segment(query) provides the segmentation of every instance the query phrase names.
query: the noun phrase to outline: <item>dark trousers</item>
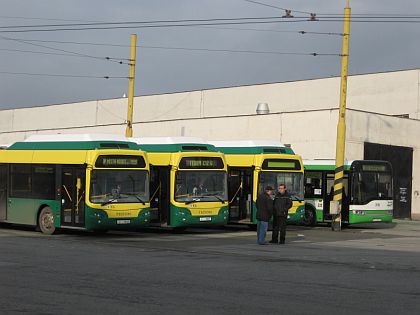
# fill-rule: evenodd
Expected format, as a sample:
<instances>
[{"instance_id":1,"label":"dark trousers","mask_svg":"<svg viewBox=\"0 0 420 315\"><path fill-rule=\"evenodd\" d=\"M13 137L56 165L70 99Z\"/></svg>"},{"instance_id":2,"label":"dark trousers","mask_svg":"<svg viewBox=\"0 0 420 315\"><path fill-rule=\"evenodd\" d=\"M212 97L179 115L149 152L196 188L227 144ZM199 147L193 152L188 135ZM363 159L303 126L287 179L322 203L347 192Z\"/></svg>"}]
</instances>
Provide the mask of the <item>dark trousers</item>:
<instances>
[{"instance_id":1,"label":"dark trousers","mask_svg":"<svg viewBox=\"0 0 420 315\"><path fill-rule=\"evenodd\" d=\"M280 233L280 242L281 244L285 243L286 231L286 224L287 218L282 216L274 216L273 219L273 227L272 238L272 242L278 243L279 241L279 231Z\"/></svg>"}]
</instances>

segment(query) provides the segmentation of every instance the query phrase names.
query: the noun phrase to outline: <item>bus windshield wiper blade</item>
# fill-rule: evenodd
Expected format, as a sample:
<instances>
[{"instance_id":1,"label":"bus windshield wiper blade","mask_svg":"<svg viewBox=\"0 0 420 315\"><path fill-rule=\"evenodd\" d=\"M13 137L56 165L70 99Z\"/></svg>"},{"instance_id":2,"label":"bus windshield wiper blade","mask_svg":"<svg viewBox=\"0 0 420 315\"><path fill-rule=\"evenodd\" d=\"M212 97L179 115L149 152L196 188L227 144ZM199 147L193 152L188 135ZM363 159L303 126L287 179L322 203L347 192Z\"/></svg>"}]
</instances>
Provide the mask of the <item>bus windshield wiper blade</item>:
<instances>
[{"instance_id":1,"label":"bus windshield wiper blade","mask_svg":"<svg viewBox=\"0 0 420 315\"><path fill-rule=\"evenodd\" d=\"M301 202L304 201L299 198L295 196L291 197L293 198L297 201Z\"/></svg>"},{"instance_id":2,"label":"bus windshield wiper blade","mask_svg":"<svg viewBox=\"0 0 420 315\"><path fill-rule=\"evenodd\" d=\"M203 197L214 197L216 198L223 203L225 203L225 199L224 201L218 194L205 194L207 195L203 195Z\"/></svg>"},{"instance_id":3,"label":"bus windshield wiper blade","mask_svg":"<svg viewBox=\"0 0 420 315\"><path fill-rule=\"evenodd\" d=\"M193 198L193 199L186 201L185 202L186 206L188 204L192 204L191 203L200 201L200 198Z\"/></svg>"},{"instance_id":4,"label":"bus windshield wiper blade","mask_svg":"<svg viewBox=\"0 0 420 315\"><path fill-rule=\"evenodd\" d=\"M118 198L111 198L113 199L109 199L109 200L102 203L101 202L101 206L104 206L118 200Z\"/></svg>"},{"instance_id":5,"label":"bus windshield wiper blade","mask_svg":"<svg viewBox=\"0 0 420 315\"><path fill-rule=\"evenodd\" d=\"M132 196L133 196L144 205L145 205L145 202L140 198L138 194L132 193L122 193L125 194Z\"/></svg>"}]
</instances>

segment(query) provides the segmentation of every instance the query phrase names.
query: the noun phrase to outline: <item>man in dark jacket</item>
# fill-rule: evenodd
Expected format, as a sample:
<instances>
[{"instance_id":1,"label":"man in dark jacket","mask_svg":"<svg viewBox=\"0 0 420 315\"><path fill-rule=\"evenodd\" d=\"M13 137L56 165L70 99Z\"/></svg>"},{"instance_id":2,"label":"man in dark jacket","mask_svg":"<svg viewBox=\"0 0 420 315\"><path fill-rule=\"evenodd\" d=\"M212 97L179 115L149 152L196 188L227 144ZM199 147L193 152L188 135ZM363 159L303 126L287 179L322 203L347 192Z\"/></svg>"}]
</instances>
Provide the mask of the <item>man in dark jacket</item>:
<instances>
[{"instance_id":1,"label":"man in dark jacket","mask_svg":"<svg viewBox=\"0 0 420 315\"><path fill-rule=\"evenodd\" d=\"M278 188L278 192L274 198L273 221L273 226L272 239L269 243L281 244L285 244L286 230L286 223L288 215L288 211L292 206L292 201L290 196L286 189L286 184L280 184ZM280 243L278 238L279 234L280 229Z\"/></svg>"},{"instance_id":2,"label":"man in dark jacket","mask_svg":"<svg viewBox=\"0 0 420 315\"><path fill-rule=\"evenodd\" d=\"M268 227L268 223L270 220L273 213L273 204L272 195L273 189L271 186L267 186L262 194L259 195L256 202L257 211L256 215L257 223L257 238L258 244L262 245L266 245L267 243L265 239Z\"/></svg>"}]
</instances>

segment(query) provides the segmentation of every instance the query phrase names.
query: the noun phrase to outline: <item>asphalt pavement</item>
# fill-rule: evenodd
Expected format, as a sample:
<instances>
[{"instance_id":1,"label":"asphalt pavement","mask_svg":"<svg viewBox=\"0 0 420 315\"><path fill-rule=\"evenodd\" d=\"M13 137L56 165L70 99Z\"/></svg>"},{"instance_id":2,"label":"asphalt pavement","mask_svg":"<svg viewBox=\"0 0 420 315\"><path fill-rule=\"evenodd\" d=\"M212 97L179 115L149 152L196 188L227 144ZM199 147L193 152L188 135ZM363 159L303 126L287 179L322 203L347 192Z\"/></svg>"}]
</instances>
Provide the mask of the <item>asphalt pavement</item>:
<instances>
[{"instance_id":1,"label":"asphalt pavement","mask_svg":"<svg viewBox=\"0 0 420 315\"><path fill-rule=\"evenodd\" d=\"M47 236L26 228L1 225L0 230L0 314L258 314L420 314L420 222L398 220L396 223L354 227L333 233L328 227L309 228L289 226L285 245L257 245L255 232L243 227L232 227L220 229L189 229L181 234L165 230L151 229L135 232L113 232L100 236L85 232L63 231L56 235Z\"/></svg>"}]
</instances>

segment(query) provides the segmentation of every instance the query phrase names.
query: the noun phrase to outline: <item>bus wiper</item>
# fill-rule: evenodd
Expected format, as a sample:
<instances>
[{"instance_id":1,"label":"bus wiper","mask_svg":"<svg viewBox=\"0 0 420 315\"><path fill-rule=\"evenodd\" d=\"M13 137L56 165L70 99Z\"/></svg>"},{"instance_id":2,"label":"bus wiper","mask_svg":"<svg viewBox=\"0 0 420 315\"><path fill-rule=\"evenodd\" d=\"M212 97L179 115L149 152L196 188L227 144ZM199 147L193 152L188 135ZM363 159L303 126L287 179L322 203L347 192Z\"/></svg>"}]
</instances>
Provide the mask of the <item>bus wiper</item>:
<instances>
[{"instance_id":1,"label":"bus wiper","mask_svg":"<svg viewBox=\"0 0 420 315\"><path fill-rule=\"evenodd\" d=\"M111 198L113 199L109 199L109 200L102 203L101 202L101 206L104 206L109 204L113 202L118 200L118 198Z\"/></svg>"},{"instance_id":2,"label":"bus wiper","mask_svg":"<svg viewBox=\"0 0 420 315\"><path fill-rule=\"evenodd\" d=\"M188 204L190 204L194 202L200 201L200 199L198 198L193 198L192 200L186 201L185 202L186 206Z\"/></svg>"},{"instance_id":3,"label":"bus wiper","mask_svg":"<svg viewBox=\"0 0 420 315\"><path fill-rule=\"evenodd\" d=\"M125 194L133 196L144 205L145 205L145 202L139 197L140 196L134 193L122 193Z\"/></svg>"},{"instance_id":4,"label":"bus wiper","mask_svg":"<svg viewBox=\"0 0 420 315\"><path fill-rule=\"evenodd\" d=\"M216 198L223 203L226 203L224 202L226 201L221 198L220 197L217 193L213 194L207 194L202 196L205 197L214 197Z\"/></svg>"},{"instance_id":5,"label":"bus wiper","mask_svg":"<svg viewBox=\"0 0 420 315\"><path fill-rule=\"evenodd\" d=\"M294 200L301 202L304 201L295 196L291 197L295 199Z\"/></svg>"}]
</instances>

